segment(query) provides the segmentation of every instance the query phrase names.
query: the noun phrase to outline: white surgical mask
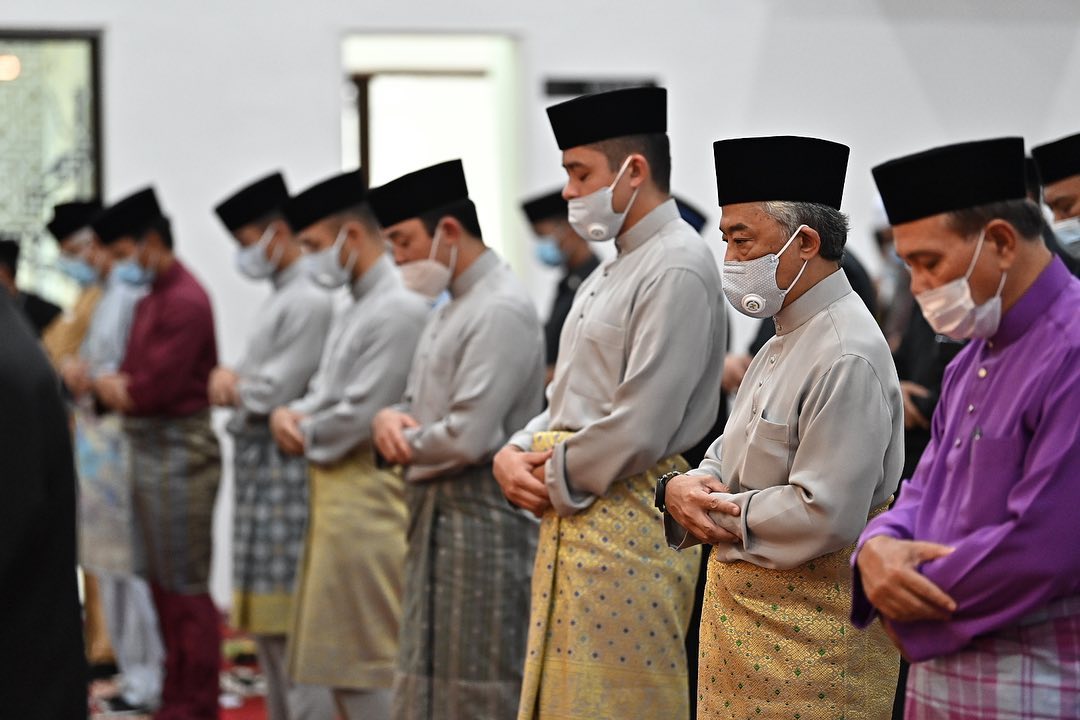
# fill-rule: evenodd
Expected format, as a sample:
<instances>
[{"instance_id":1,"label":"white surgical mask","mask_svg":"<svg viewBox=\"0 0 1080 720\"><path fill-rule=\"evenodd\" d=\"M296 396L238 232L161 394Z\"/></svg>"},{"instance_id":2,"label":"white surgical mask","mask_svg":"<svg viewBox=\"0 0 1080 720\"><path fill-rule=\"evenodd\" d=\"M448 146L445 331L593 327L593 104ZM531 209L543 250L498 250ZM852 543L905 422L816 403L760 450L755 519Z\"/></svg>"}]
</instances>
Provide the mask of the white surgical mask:
<instances>
[{"instance_id":1,"label":"white surgical mask","mask_svg":"<svg viewBox=\"0 0 1080 720\"><path fill-rule=\"evenodd\" d=\"M601 188L586 196L569 200L568 205L568 220L575 231L582 237L595 242L610 240L616 237L624 224L626 216L636 199L639 189L635 189L623 212L616 212L613 207L613 191L629 164L631 157L627 157L611 185Z\"/></svg>"},{"instance_id":2,"label":"white surgical mask","mask_svg":"<svg viewBox=\"0 0 1080 720\"><path fill-rule=\"evenodd\" d=\"M334 243L331 247L312 254L308 268L315 283L326 289L336 289L346 284L350 278L357 259L356 251L351 249L344 267L339 260L347 234L347 227L342 227L339 231Z\"/></svg>"},{"instance_id":3,"label":"white surgical mask","mask_svg":"<svg viewBox=\"0 0 1080 720\"><path fill-rule=\"evenodd\" d=\"M964 276L955 279L939 287L918 293L916 299L926 320L936 333L956 339L989 338L997 331L1001 316L1001 297L1007 274L1003 273L996 294L984 303L976 305L971 295L969 280L984 243L985 229L979 235L973 257Z\"/></svg>"},{"instance_id":4,"label":"white surgical mask","mask_svg":"<svg viewBox=\"0 0 1080 720\"><path fill-rule=\"evenodd\" d=\"M1066 219L1052 223L1052 228L1054 233L1065 252L1074 258L1080 259L1080 216Z\"/></svg>"},{"instance_id":5,"label":"white surgical mask","mask_svg":"<svg viewBox=\"0 0 1080 720\"><path fill-rule=\"evenodd\" d=\"M781 310L785 297L799 280L807 267L808 261L804 261L802 268L787 289L779 289L776 277L780 257L806 225L801 225L791 236L778 253L770 253L749 261L725 261L722 276L724 293L733 307L741 313L754 318L766 318L774 316Z\"/></svg>"},{"instance_id":6,"label":"white surgical mask","mask_svg":"<svg viewBox=\"0 0 1080 720\"><path fill-rule=\"evenodd\" d=\"M408 288L434 302L441 294L447 290L451 281L457 258L457 246L451 248L450 266L443 265L434 258L440 239L441 229L437 229L433 241L429 258L414 261L400 265L400 270L404 284Z\"/></svg>"},{"instance_id":7,"label":"white surgical mask","mask_svg":"<svg viewBox=\"0 0 1080 720\"><path fill-rule=\"evenodd\" d=\"M268 258L266 251L269 244L275 234L275 228L272 223L266 229L256 244L239 248L236 257L236 265L239 272L249 278L257 280L267 278L275 272L284 250L284 245L279 245L276 249L272 258Z\"/></svg>"}]
</instances>

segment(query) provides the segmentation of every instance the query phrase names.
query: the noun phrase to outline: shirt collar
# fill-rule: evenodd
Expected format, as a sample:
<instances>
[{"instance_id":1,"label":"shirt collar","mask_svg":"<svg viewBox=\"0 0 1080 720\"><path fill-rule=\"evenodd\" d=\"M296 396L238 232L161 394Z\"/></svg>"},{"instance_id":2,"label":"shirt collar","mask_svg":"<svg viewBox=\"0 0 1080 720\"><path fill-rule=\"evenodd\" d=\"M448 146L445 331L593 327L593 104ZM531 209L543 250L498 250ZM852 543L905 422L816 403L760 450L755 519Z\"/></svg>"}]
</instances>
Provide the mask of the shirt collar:
<instances>
[{"instance_id":1,"label":"shirt collar","mask_svg":"<svg viewBox=\"0 0 1080 720\"><path fill-rule=\"evenodd\" d=\"M459 297L476 285L487 273L497 267L499 260L497 255L490 249L486 249L472 264L472 265L451 282L450 291L452 296Z\"/></svg>"},{"instance_id":2,"label":"shirt collar","mask_svg":"<svg viewBox=\"0 0 1080 720\"><path fill-rule=\"evenodd\" d=\"M182 266L179 260L174 258L169 268L165 272L156 274L152 284L153 289L160 290L170 286L176 282L181 276L183 272Z\"/></svg>"},{"instance_id":3,"label":"shirt collar","mask_svg":"<svg viewBox=\"0 0 1080 720\"><path fill-rule=\"evenodd\" d=\"M354 282L350 289L352 295L354 299L358 300L377 286L384 277L388 277L395 271L388 256L384 253L361 277Z\"/></svg>"},{"instance_id":4,"label":"shirt collar","mask_svg":"<svg viewBox=\"0 0 1080 720\"><path fill-rule=\"evenodd\" d=\"M835 302L852 292L852 288L843 270L839 269L824 278L779 312L773 319L777 335L784 335L793 331Z\"/></svg>"},{"instance_id":5,"label":"shirt collar","mask_svg":"<svg viewBox=\"0 0 1080 720\"><path fill-rule=\"evenodd\" d=\"M1035 324L1072 280L1072 276L1060 258L1055 255L1051 262L1038 276L1034 282L1004 315L997 331L991 339L993 344L1001 346L1008 345L1020 338Z\"/></svg>"},{"instance_id":6,"label":"shirt collar","mask_svg":"<svg viewBox=\"0 0 1080 720\"><path fill-rule=\"evenodd\" d=\"M287 267L273 274L271 278L271 282L275 290L279 290L290 283L301 275L304 263L303 262L305 256L300 256Z\"/></svg>"},{"instance_id":7,"label":"shirt collar","mask_svg":"<svg viewBox=\"0 0 1080 720\"><path fill-rule=\"evenodd\" d=\"M659 205L638 221L635 225L617 237L615 243L620 255L631 252L642 245L649 239L658 233L664 225L680 217L676 202L672 197Z\"/></svg>"}]
</instances>

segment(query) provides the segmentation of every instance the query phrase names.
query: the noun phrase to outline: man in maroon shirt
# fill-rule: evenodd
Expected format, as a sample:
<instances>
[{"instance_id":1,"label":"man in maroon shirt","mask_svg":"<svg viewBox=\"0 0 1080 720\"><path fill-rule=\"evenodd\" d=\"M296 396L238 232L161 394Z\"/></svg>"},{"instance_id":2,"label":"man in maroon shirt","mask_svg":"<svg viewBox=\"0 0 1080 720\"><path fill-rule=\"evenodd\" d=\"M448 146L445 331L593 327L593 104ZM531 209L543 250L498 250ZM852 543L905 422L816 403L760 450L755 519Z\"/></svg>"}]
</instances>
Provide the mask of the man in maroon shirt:
<instances>
[{"instance_id":1,"label":"man in maroon shirt","mask_svg":"<svg viewBox=\"0 0 1080 720\"><path fill-rule=\"evenodd\" d=\"M99 378L94 387L104 405L125 415L124 427L131 444L135 512L140 539L136 551L141 571L150 580L166 650L165 680L158 720L217 718L220 635L218 613L208 593L213 509L221 472L219 444L210 424L207 388L210 371L218 364L212 308L206 292L174 255L170 223L161 210L152 189L148 188L127 197L106 210L93 224L102 242L108 246L117 263L114 270L133 283L149 283L149 293L136 307L124 360L117 374Z\"/></svg>"}]
</instances>

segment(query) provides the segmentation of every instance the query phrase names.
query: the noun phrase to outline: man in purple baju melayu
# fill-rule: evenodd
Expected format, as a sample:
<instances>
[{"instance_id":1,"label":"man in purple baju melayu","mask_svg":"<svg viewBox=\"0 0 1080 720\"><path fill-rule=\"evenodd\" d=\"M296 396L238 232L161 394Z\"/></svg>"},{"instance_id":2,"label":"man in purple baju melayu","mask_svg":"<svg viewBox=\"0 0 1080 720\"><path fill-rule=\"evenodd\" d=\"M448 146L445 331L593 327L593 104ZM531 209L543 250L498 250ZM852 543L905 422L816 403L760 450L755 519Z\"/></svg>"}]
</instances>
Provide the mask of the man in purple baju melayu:
<instances>
[{"instance_id":1,"label":"man in purple baju melayu","mask_svg":"<svg viewBox=\"0 0 1080 720\"><path fill-rule=\"evenodd\" d=\"M1080 524L1075 517L1080 500L1080 284L1039 239L1043 221L1038 208L1024 197L1024 152L1021 138L1004 138L944 147L894 160L873 169L894 233L897 251L912 270L912 289L930 325L940 334L972 340L946 370L939 405L933 417L931 442L893 509L867 525L854 558L853 623L864 628L878 616L912 664L907 687L906 718L1080 718Z\"/></svg>"}]
</instances>

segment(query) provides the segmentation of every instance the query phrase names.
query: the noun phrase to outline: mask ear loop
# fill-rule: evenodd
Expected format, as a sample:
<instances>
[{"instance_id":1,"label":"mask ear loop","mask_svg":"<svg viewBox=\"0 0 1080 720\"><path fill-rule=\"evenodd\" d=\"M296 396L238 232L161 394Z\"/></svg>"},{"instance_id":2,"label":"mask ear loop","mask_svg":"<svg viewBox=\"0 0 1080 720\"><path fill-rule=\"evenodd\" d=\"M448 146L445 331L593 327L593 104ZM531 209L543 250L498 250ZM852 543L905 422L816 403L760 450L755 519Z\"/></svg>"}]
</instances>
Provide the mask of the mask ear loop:
<instances>
[{"instance_id":1,"label":"mask ear loop","mask_svg":"<svg viewBox=\"0 0 1080 720\"><path fill-rule=\"evenodd\" d=\"M628 167L632 156L628 155L624 161L612 184L608 187L609 191L613 193L616 186ZM639 187L634 189L633 193L625 208L620 214L625 217L633 205L641 188ZM615 212L612 204L611 212ZM612 203L614 199L612 195Z\"/></svg>"},{"instance_id":2,"label":"mask ear loop","mask_svg":"<svg viewBox=\"0 0 1080 720\"><path fill-rule=\"evenodd\" d=\"M266 249L277 235L273 222L267 226L258 244L262 247L264 258ZM269 259L270 264L277 268L285 249L283 245L278 245L273 254Z\"/></svg>"},{"instance_id":3,"label":"mask ear loop","mask_svg":"<svg viewBox=\"0 0 1080 720\"><path fill-rule=\"evenodd\" d=\"M984 227L980 234L974 254L967 270L964 276L965 281L968 281L973 271L979 256L984 242L986 229Z\"/></svg>"},{"instance_id":4,"label":"mask ear loop","mask_svg":"<svg viewBox=\"0 0 1080 720\"><path fill-rule=\"evenodd\" d=\"M786 296L799 280L807 267L809 261L806 260L793 281L788 287L781 292ZM804 224L799 226L793 235L789 239L777 255L778 259L781 254L782 255L802 230L808 227Z\"/></svg>"},{"instance_id":5,"label":"mask ear loop","mask_svg":"<svg viewBox=\"0 0 1080 720\"><path fill-rule=\"evenodd\" d=\"M347 234L347 229L343 226L339 232L338 236L335 242L334 248L338 259L340 258L340 252L344 247ZM349 255L343 268L350 277L357 261L357 254L354 249L350 249Z\"/></svg>"}]
</instances>

